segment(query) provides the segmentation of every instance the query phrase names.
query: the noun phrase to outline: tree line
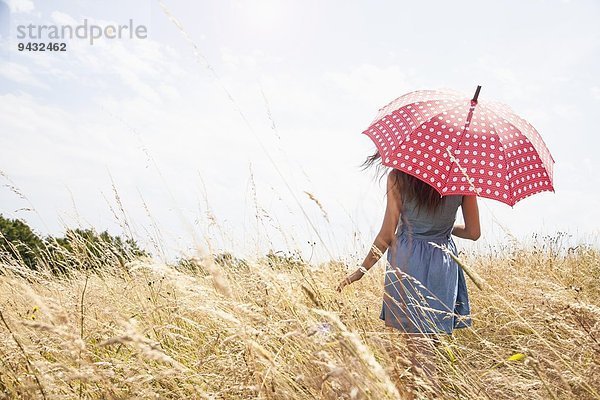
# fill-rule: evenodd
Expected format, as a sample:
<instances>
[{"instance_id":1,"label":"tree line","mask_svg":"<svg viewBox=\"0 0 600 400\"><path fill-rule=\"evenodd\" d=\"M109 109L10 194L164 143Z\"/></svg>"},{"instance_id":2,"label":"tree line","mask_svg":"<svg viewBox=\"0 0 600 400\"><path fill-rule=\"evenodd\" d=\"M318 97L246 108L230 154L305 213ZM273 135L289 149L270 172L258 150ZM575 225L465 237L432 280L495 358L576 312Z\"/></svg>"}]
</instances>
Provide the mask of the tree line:
<instances>
[{"instance_id":1,"label":"tree line","mask_svg":"<svg viewBox=\"0 0 600 400\"><path fill-rule=\"evenodd\" d=\"M0 275L3 268L12 266L38 270L44 269L56 274L66 274L73 269L98 270L113 267L127 271L127 263L141 257L150 257L151 254L131 238L123 238L118 235L112 235L106 231L98 233L95 229L87 228L67 229L62 236L57 237L50 235L43 236L38 234L26 223L19 219L10 219L0 215ZM265 265L273 269L301 268L307 264L297 251L293 252L274 251L270 250L262 259ZM248 268L247 261L236 257L228 252L221 252L213 255L213 259L216 264L240 270ZM176 260L174 266L179 269L201 274L208 274L207 270L197 259L184 257Z\"/></svg>"},{"instance_id":2,"label":"tree line","mask_svg":"<svg viewBox=\"0 0 600 400\"><path fill-rule=\"evenodd\" d=\"M46 265L54 273L66 273L70 268L91 269L106 263L117 263L122 264L142 256L149 256L148 252L144 250L132 239L124 239L117 235L112 235L105 231L98 233L94 229L86 228L67 229L62 236L57 237L50 235L42 236L38 234L26 223L18 219L9 219L0 214L0 261L6 265L20 265L36 271Z\"/></svg>"}]
</instances>

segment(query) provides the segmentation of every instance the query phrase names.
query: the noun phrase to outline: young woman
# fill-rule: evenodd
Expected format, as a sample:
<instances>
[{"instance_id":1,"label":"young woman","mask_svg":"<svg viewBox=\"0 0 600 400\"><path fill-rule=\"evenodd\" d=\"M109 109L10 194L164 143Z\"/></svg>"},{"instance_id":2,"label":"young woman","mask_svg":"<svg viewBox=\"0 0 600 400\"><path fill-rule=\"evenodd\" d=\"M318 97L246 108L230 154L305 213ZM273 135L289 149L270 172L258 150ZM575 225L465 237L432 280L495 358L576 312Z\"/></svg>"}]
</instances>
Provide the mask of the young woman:
<instances>
[{"instance_id":1,"label":"young woman","mask_svg":"<svg viewBox=\"0 0 600 400\"><path fill-rule=\"evenodd\" d=\"M347 276L337 287L338 291L361 278L388 249L382 309L380 316L388 330L404 333L411 353L411 360L414 371L420 369L438 391L434 360L435 353L432 346L438 334L451 334L454 329L467 327L471 325L469 300L463 271L447 252L429 242L444 247L457 256L457 251L452 235L467 239L476 240L481 236L477 200L475 195L451 195L441 197L433 187L413 176L393 168L387 177L387 204L381 229L361 267ZM461 207L465 225L454 225L458 207ZM363 166L368 167L380 158L379 152L367 158Z\"/></svg>"}]
</instances>

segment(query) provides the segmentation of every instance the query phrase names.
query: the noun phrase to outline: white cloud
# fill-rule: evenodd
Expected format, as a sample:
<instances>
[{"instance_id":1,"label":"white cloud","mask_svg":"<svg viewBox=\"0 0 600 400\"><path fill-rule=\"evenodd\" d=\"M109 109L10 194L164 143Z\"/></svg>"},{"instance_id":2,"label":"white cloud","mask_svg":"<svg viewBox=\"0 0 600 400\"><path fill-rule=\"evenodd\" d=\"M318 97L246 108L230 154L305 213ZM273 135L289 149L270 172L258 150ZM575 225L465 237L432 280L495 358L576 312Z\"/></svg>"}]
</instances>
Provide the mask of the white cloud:
<instances>
[{"instance_id":1,"label":"white cloud","mask_svg":"<svg viewBox=\"0 0 600 400\"><path fill-rule=\"evenodd\" d=\"M61 25L69 25L73 26L79 23L77 21L70 15L66 13L58 11L53 11L51 14L51 18L54 23Z\"/></svg>"},{"instance_id":2,"label":"white cloud","mask_svg":"<svg viewBox=\"0 0 600 400\"><path fill-rule=\"evenodd\" d=\"M235 52L230 48L226 46L221 46L219 50L222 64L230 71L236 71L241 70L256 74L257 72L264 71L275 66L284 60L280 57L267 54L263 51L259 50L255 50L250 53L243 53Z\"/></svg>"},{"instance_id":3,"label":"white cloud","mask_svg":"<svg viewBox=\"0 0 600 400\"><path fill-rule=\"evenodd\" d=\"M570 104L555 104L552 109L556 115L562 118L571 120L574 119L579 118L583 115L578 105Z\"/></svg>"},{"instance_id":4,"label":"white cloud","mask_svg":"<svg viewBox=\"0 0 600 400\"><path fill-rule=\"evenodd\" d=\"M5 0L9 6L11 12L16 13L28 13L34 10L35 8L34 4L32 0Z\"/></svg>"},{"instance_id":5,"label":"white cloud","mask_svg":"<svg viewBox=\"0 0 600 400\"><path fill-rule=\"evenodd\" d=\"M23 84L47 89L48 85L39 80L32 72L27 66L18 63L12 62L5 62L0 64L0 76L4 77L4 78L20 84Z\"/></svg>"},{"instance_id":6,"label":"white cloud","mask_svg":"<svg viewBox=\"0 0 600 400\"><path fill-rule=\"evenodd\" d=\"M507 61L496 55L486 54L477 58L476 63L476 69L479 73L479 79L490 84L496 92L494 98L502 98L504 102L511 103L516 101L531 100L545 90L538 82L527 79L527 75L532 71L528 71L523 68L516 68ZM486 87L482 87L482 96L485 95Z\"/></svg>"},{"instance_id":7,"label":"white cloud","mask_svg":"<svg viewBox=\"0 0 600 400\"><path fill-rule=\"evenodd\" d=\"M358 100L365 104L369 104L374 107L379 107L384 105L395 98L408 91L416 89L415 86L414 72L399 65L394 65L383 67L372 64L362 64L346 72L327 72L324 77L336 85L341 92Z\"/></svg>"}]
</instances>

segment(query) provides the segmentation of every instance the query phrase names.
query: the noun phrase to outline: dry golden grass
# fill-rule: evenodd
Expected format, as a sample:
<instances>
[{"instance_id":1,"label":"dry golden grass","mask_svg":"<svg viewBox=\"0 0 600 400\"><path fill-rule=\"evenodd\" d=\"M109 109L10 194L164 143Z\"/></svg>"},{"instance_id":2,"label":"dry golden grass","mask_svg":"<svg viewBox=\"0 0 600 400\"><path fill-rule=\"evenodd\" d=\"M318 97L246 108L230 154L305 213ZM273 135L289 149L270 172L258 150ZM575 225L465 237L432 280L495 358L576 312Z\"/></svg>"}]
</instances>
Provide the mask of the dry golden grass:
<instances>
[{"instance_id":1,"label":"dry golden grass","mask_svg":"<svg viewBox=\"0 0 600 400\"><path fill-rule=\"evenodd\" d=\"M74 272L70 278L59 278L43 272L34 273L6 262L0 280L0 398L99 398L332 399L398 399L392 372L394 363L386 350L390 345L405 354L405 343L400 335L386 331L378 317L382 301L383 263L376 265L368 275L339 294L334 290L346 267L336 262L315 266L292 263L273 264L261 259L245 267L215 264L206 256L192 273L145 259L123 266L116 262L103 267L100 273ZM461 254L461 260L475 270L491 286L482 292L469 282L474 322L473 329L457 331L452 338L444 338L444 353L437 356L445 398L540 399L581 399L600 398L600 307L599 300L600 250L584 246L571 249L559 248L556 238L544 238L535 245L514 245L485 255ZM406 362L399 358L399 371Z\"/></svg>"}]
</instances>

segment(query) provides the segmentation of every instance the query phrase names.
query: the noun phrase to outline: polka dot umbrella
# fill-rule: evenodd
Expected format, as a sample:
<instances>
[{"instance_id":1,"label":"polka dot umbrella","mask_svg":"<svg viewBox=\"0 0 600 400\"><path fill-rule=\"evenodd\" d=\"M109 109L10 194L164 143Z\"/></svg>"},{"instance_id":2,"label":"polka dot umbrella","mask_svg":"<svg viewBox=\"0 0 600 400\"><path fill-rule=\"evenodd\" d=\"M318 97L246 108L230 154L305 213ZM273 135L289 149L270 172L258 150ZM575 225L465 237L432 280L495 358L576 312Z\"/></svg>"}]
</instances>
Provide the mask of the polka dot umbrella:
<instances>
[{"instance_id":1,"label":"polka dot umbrella","mask_svg":"<svg viewBox=\"0 0 600 400\"><path fill-rule=\"evenodd\" d=\"M453 90L423 90L411 92L399 97L380 109L378 115L367 129L362 132L373 140L382 159L384 165L404 171L431 185L442 195L461 194L473 194L497 200L512 206L528 196L544 191L553 191L553 168L554 160L538 132L531 125L503 103L477 100L482 86L478 86L472 100Z\"/></svg>"}]
</instances>

